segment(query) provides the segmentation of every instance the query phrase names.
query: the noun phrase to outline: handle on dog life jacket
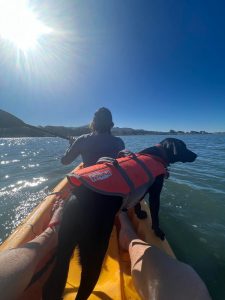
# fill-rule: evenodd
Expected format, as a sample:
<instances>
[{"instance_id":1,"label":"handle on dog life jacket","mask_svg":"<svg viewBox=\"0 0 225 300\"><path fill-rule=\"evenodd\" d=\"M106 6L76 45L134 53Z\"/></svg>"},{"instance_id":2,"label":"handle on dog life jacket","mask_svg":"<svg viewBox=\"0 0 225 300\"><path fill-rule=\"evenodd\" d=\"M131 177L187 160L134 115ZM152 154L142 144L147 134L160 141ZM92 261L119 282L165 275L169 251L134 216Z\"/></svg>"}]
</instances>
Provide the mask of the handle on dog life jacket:
<instances>
[{"instance_id":1,"label":"handle on dog life jacket","mask_svg":"<svg viewBox=\"0 0 225 300\"><path fill-rule=\"evenodd\" d=\"M120 166L119 165L118 161L117 160L117 159L109 157L101 157L97 162L96 164L108 163L114 165L116 167ZM123 150L119 152L117 158L127 157L135 159L137 159L137 158L136 154L128 150Z\"/></svg>"},{"instance_id":2,"label":"handle on dog life jacket","mask_svg":"<svg viewBox=\"0 0 225 300\"><path fill-rule=\"evenodd\" d=\"M113 166L118 166L118 162L115 158L107 157L101 157L97 162L96 164L109 163L115 165ZM118 154L117 158L128 157L133 158L133 159L137 158L136 154L130 151L125 149L125 150L120 151Z\"/></svg>"},{"instance_id":3,"label":"handle on dog life jacket","mask_svg":"<svg viewBox=\"0 0 225 300\"><path fill-rule=\"evenodd\" d=\"M105 163L107 164L111 164L115 166L119 165L118 164L118 161L116 159L109 157L101 157L97 162L96 164L101 164Z\"/></svg>"},{"instance_id":4,"label":"handle on dog life jacket","mask_svg":"<svg viewBox=\"0 0 225 300\"><path fill-rule=\"evenodd\" d=\"M137 157L135 156L137 155L129 150L126 149L122 150L118 153L117 159L118 158L125 157L129 157L128 156L133 158Z\"/></svg>"}]
</instances>

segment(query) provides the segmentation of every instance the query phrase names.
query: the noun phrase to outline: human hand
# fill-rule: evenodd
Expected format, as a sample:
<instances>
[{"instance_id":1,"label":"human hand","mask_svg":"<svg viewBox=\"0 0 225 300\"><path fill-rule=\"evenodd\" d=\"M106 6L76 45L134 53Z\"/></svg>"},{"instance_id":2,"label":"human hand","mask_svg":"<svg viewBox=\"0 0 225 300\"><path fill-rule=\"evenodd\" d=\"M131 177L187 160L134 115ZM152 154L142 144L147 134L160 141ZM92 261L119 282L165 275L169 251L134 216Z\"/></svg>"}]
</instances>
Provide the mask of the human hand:
<instances>
[{"instance_id":1,"label":"human hand","mask_svg":"<svg viewBox=\"0 0 225 300\"><path fill-rule=\"evenodd\" d=\"M76 138L73 136L69 136L69 141L70 147L72 145Z\"/></svg>"}]
</instances>

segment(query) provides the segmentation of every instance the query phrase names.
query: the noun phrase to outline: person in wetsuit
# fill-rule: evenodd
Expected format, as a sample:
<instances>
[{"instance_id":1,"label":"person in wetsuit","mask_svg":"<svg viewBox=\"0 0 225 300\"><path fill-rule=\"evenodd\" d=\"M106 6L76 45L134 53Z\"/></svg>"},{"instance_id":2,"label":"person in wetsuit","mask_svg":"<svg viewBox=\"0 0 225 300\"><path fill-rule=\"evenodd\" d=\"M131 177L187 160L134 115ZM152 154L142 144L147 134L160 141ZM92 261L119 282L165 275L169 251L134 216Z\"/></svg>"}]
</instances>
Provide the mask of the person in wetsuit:
<instances>
[{"instance_id":1,"label":"person in wetsuit","mask_svg":"<svg viewBox=\"0 0 225 300\"><path fill-rule=\"evenodd\" d=\"M80 154L81 156L85 167L95 164L99 158L103 157L107 157L116 158L119 151L123 150L125 147L123 140L121 138L113 136L111 133L111 129L113 128L114 124L112 120L112 115L109 109L102 107L95 112L93 120L90 127L91 127L92 131L91 133L82 135L75 140L68 149L64 155L61 159L62 164L66 165L72 163Z\"/></svg>"}]
</instances>

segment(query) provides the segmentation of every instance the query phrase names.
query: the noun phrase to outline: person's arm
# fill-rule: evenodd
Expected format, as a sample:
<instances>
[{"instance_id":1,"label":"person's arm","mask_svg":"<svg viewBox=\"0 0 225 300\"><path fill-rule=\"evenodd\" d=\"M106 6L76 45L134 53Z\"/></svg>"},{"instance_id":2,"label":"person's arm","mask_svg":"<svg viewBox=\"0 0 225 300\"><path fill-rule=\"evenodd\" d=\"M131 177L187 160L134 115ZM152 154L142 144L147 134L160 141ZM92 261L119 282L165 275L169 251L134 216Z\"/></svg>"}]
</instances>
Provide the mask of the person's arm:
<instances>
[{"instance_id":1,"label":"person's arm","mask_svg":"<svg viewBox=\"0 0 225 300\"><path fill-rule=\"evenodd\" d=\"M81 153L81 146L83 139L82 137L78 137L67 150L63 156L62 155L61 162L62 164L67 165L74 161Z\"/></svg>"}]
</instances>

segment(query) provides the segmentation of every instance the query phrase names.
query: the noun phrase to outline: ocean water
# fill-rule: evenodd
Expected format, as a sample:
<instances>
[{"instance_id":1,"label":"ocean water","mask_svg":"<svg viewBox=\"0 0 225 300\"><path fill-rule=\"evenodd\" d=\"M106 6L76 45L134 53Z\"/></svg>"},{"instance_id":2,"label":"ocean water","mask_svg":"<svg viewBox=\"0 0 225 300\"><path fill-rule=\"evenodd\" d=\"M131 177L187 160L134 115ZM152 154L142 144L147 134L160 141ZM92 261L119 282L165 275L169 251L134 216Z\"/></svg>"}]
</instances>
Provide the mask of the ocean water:
<instances>
[{"instance_id":1,"label":"ocean water","mask_svg":"<svg viewBox=\"0 0 225 300\"><path fill-rule=\"evenodd\" d=\"M176 137L182 139L188 146L192 150L198 154L197 160L193 163L177 163L170 166L170 177L165 182L161 198L160 222L169 242L178 258L194 267L206 284L213 299L220 300L225 300L225 289L224 285L225 277L225 135L185 135ZM71 166L64 166L60 164L60 158L68 146L68 142L58 138L9 138L0 140L0 243L4 240L11 232L41 200L81 159L77 159ZM129 136L123 137L127 149L137 151L153 145L162 140L166 136Z\"/></svg>"}]
</instances>

